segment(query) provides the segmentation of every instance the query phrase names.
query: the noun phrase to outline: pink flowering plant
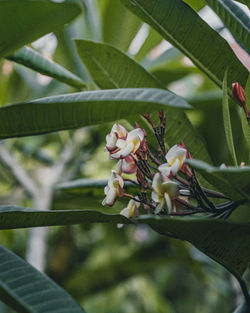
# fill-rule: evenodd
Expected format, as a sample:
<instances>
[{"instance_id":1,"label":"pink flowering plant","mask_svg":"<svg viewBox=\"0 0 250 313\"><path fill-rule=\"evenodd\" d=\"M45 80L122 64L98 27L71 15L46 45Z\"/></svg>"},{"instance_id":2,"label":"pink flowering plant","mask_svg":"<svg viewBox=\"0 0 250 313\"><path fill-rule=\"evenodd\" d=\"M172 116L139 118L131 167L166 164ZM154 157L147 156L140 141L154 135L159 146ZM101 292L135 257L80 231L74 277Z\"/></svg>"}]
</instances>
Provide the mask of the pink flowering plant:
<instances>
[{"instance_id":1,"label":"pink flowering plant","mask_svg":"<svg viewBox=\"0 0 250 313\"><path fill-rule=\"evenodd\" d=\"M113 206L118 198L129 198L128 206L119 213L128 218L136 218L139 214L139 207L144 208L144 214L152 214L162 216L184 216L197 214L224 219L228 218L237 207L246 201L234 201L226 195L217 191L208 189L201 186L197 177L195 170L188 165L188 161L192 159L191 155L183 141L166 150L165 139L166 118L163 111L159 111L159 127L154 124L149 114L145 114L144 117L152 127L158 147L156 154L151 151L147 142L147 138L146 131L136 123L136 128L129 132L124 127L118 123L114 124L110 132L106 137L106 150L109 154L111 160L117 161L116 170L112 170L108 183L104 190L106 196L102 204L104 205ZM137 189L136 194L132 194L126 193L126 187L125 182L136 185ZM134 177L128 179L128 174ZM125 178L122 174L126 174Z\"/></svg>"}]
</instances>

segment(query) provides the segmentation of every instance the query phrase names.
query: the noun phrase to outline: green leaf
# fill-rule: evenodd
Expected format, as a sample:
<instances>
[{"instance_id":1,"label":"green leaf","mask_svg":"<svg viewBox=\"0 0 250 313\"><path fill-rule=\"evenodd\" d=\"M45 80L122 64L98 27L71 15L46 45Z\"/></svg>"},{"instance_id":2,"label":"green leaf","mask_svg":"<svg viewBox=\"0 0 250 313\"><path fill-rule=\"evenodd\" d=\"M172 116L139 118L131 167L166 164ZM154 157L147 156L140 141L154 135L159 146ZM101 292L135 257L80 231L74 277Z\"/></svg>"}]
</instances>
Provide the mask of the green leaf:
<instances>
[{"instance_id":1,"label":"green leaf","mask_svg":"<svg viewBox=\"0 0 250 313\"><path fill-rule=\"evenodd\" d=\"M162 39L161 35L152 28L150 27L148 35L143 44L137 53L134 57L134 58L136 61L140 61L156 46L162 41Z\"/></svg>"},{"instance_id":2,"label":"green leaf","mask_svg":"<svg viewBox=\"0 0 250 313\"><path fill-rule=\"evenodd\" d=\"M64 1L61 3L57 3L53 1L45 0L39 0L35 1L29 0L21 0L23 1L15 0L0 0L0 31L1 35L0 40L0 57L6 56L26 44L31 42L44 35L55 30L74 19L81 11L78 5L71 1Z\"/></svg>"},{"instance_id":3,"label":"green leaf","mask_svg":"<svg viewBox=\"0 0 250 313\"><path fill-rule=\"evenodd\" d=\"M23 65L45 75L52 77L58 80L77 88L86 87L85 83L78 77L60 65L46 58L39 53L32 49L28 47L23 47L12 55L6 58L10 60Z\"/></svg>"},{"instance_id":4,"label":"green leaf","mask_svg":"<svg viewBox=\"0 0 250 313\"><path fill-rule=\"evenodd\" d=\"M222 87L223 78L226 67L230 64L230 69L228 73L228 81L229 85L236 81L244 86L247 79L248 72L237 58L227 42L205 22L200 18L198 14L194 11L185 3L181 0L121 0L128 8L142 19L153 27L166 39L192 60L194 64L198 66L202 71L220 87Z\"/></svg>"},{"instance_id":5,"label":"green leaf","mask_svg":"<svg viewBox=\"0 0 250 313\"><path fill-rule=\"evenodd\" d=\"M169 91L151 88L127 88L129 89L102 90L76 93L49 97L34 100L29 102L11 105L0 108L0 138L6 138L41 134L44 133L77 128L90 125L100 124L106 122L116 121L116 120L140 113L153 111L161 109L167 106L181 108L188 108L190 107L185 100Z\"/></svg>"},{"instance_id":6,"label":"green leaf","mask_svg":"<svg viewBox=\"0 0 250 313\"><path fill-rule=\"evenodd\" d=\"M0 299L18 312L23 313L45 313L50 312L61 313L65 312L78 313L84 313L83 309L74 301L68 293L67 293L46 275L41 273L29 264L15 254L0 246Z\"/></svg>"},{"instance_id":7,"label":"green leaf","mask_svg":"<svg viewBox=\"0 0 250 313\"><path fill-rule=\"evenodd\" d=\"M164 88L164 86L152 75L132 59L119 50L109 45L85 40L76 40L76 44L78 52L82 60L96 84L102 89L115 88L147 87L152 88ZM166 134L165 140L169 146L171 146L183 140L192 154L204 160L209 161L210 158L203 142L183 111L179 110L169 110L167 107L164 111L167 117ZM144 121L144 119L138 116L129 119L132 125L136 121L147 131L148 139L150 136L151 129ZM151 117L156 119L158 115L155 112ZM147 113L149 109L145 109L143 113Z\"/></svg>"},{"instance_id":8,"label":"green leaf","mask_svg":"<svg viewBox=\"0 0 250 313\"><path fill-rule=\"evenodd\" d=\"M184 0L184 2L185 2L196 11L198 11L202 9L206 4L205 0Z\"/></svg>"},{"instance_id":9,"label":"green leaf","mask_svg":"<svg viewBox=\"0 0 250 313\"><path fill-rule=\"evenodd\" d=\"M217 14L220 17L224 24L239 41L250 51L250 20L248 15L237 5L231 0L205 0L208 4Z\"/></svg>"},{"instance_id":10,"label":"green leaf","mask_svg":"<svg viewBox=\"0 0 250 313\"><path fill-rule=\"evenodd\" d=\"M142 24L141 20L130 12L129 10L125 9L123 5L117 0L107 0L106 2L105 9L103 13L102 25L103 41L110 44L114 45L125 51L128 49L130 44L134 38Z\"/></svg>"},{"instance_id":11,"label":"green leaf","mask_svg":"<svg viewBox=\"0 0 250 313\"><path fill-rule=\"evenodd\" d=\"M250 201L249 191L250 189L250 166L246 166L242 168L238 167L228 167L224 168L214 167L202 161L192 159L187 161L188 164L202 174L213 186L217 187L217 189L225 194L229 197L236 201L246 200Z\"/></svg>"},{"instance_id":12,"label":"green leaf","mask_svg":"<svg viewBox=\"0 0 250 313\"><path fill-rule=\"evenodd\" d=\"M230 113L228 97L227 89L228 89L227 81L227 77L228 69L226 69L223 82L223 94L222 109L223 115L224 127L227 143L228 147L234 162L234 165L237 166L237 159L235 151L233 137L231 124Z\"/></svg>"},{"instance_id":13,"label":"green leaf","mask_svg":"<svg viewBox=\"0 0 250 313\"><path fill-rule=\"evenodd\" d=\"M169 232L181 239L188 241L209 256L224 266L239 278L244 272L250 259L250 223L236 223L227 221L208 219L186 219L152 216L144 215L134 220L130 220L118 214L106 214L101 212L90 210L62 211L42 211L12 206L2 206L0 209L0 220L1 222L0 229L7 229L33 227L48 226L97 223L117 223L127 224L136 222L148 225L161 234L165 234Z\"/></svg>"}]
</instances>

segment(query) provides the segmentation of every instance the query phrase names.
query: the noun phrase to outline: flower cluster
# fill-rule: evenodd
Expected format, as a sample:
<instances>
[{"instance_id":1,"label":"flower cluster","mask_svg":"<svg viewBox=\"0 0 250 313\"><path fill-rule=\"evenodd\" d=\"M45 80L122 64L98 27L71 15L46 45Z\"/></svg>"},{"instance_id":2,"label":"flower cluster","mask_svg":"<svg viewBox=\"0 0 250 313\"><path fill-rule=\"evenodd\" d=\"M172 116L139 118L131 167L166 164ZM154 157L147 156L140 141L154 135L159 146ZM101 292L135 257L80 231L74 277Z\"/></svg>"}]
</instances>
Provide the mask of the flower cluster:
<instances>
[{"instance_id":1,"label":"flower cluster","mask_svg":"<svg viewBox=\"0 0 250 313\"><path fill-rule=\"evenodd\" d=\"M223 214L231 208L232 203L229 201L216 207L209 199L209 197L227 199L225 195L201 187L198 181L194 170L191 170L186 161L192 157L183 142L175 145L166 151L165 140L165 134L166 118L161 110L159 114L160 125L156 126L148 114L143 115L152 128L158 145L157 153L152 153L147 142L145 129L144 131L136 122L135 129L129 132L121 125L117 123L113 125L111 131L106 137L106 150L109 154L112 160L118 160L116 170L112 170L108 183L104 190L106 196L103 201L103 205L112 206L118 198L123 197L129 198L129 204L119 213L128 218L134 218L139 215L139 206L143 207L148 213L162 215L185 215L209 212L216 215ZM125 192L126 186L133 184L137 189L135 196ZM132 178L127 178L130 174Z\"/></svg>"}]
</instances>

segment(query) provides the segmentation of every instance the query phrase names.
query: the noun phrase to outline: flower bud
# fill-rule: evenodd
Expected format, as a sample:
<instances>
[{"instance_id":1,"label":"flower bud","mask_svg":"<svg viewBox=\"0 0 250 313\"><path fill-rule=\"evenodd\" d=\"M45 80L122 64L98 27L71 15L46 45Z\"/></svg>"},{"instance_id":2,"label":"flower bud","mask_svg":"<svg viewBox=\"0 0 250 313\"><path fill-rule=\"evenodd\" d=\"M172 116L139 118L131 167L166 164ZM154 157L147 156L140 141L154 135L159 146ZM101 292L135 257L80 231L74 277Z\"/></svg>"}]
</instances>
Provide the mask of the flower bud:
<instances>
[{"instance_id":1,"label":"flower bud","mask_svg":"<svg viewBox=\"0 0 250 313\"><path fill-rule=\"evenodd\" d=\"M233 96L241 105L241 106L245 104L246 101L245 92L241 85L237 82L232 84L232 90Z\"/></svg>"}]
</instances>

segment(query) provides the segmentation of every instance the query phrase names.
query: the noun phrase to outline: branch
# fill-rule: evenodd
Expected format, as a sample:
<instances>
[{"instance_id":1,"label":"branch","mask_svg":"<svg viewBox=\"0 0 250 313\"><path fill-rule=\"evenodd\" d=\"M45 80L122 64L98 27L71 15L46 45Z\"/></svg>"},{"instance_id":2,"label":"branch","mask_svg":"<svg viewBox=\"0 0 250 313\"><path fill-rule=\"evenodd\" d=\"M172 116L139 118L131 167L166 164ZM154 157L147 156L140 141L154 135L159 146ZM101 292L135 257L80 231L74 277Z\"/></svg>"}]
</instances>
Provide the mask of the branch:
<instances>
[{"instance_id":1,"label":"branch","mask_svg":"<svg viewBox=\"0 0 250 313\"><path fill-rule=\"evenodd\" d=\"M39 191L38 187L35 182L28 174L22 166L12 154L2 145L0 147L0 158L3 162L11 171L13 175L31 197L34 198L36 197Z\"/></svg>"}]
</instances>

